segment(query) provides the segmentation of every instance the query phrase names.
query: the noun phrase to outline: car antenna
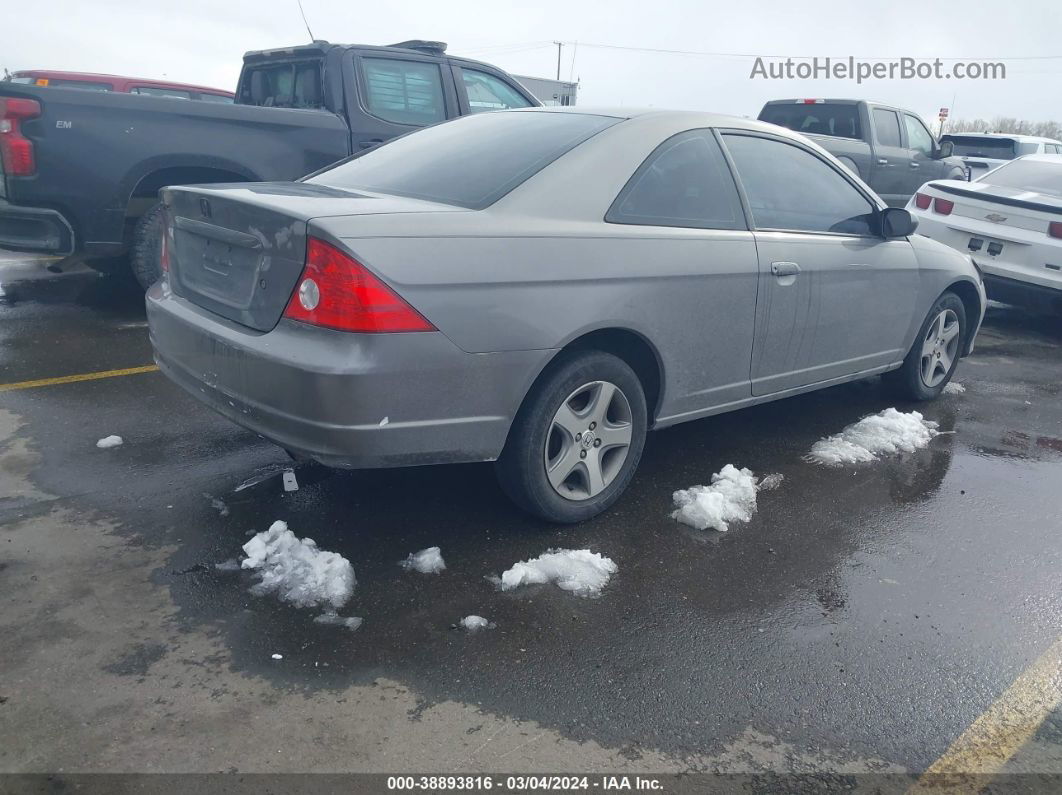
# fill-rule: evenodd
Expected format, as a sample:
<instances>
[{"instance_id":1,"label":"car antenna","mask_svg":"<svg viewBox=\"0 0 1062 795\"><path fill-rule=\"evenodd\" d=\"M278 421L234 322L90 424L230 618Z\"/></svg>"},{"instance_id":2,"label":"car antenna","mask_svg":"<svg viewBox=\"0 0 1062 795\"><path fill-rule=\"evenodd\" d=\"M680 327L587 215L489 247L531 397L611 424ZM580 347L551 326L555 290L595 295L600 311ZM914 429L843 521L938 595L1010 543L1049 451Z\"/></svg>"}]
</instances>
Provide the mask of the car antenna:
<instances>
[{"instance_id":1,"label":"car antenna","mask_svg":"<svg viewBox=\"0 0 1062 795\"><path fill-rule=\"evenodd\" d=\"M304 11L301 0L296 0L305 26L310 37L311 43L315 41Z\"/></svg>"}]
</instances>

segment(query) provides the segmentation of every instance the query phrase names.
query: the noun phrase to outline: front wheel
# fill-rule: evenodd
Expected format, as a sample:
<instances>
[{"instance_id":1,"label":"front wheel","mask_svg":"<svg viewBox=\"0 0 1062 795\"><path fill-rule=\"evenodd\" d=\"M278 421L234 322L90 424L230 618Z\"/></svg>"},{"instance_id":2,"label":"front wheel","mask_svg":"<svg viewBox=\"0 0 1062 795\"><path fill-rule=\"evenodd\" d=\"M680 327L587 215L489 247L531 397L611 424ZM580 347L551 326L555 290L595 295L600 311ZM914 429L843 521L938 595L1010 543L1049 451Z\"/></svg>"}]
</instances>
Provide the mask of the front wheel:
<instances>
[{"instance_id":1,"label":"front wheel","mask_svg":"<svg viewBox=\"0 0 1062 795\"><path fill-rule=\"evenodd\" d=\"M133 235L133 242L130 258L131 269L139 284L146 290L161 277L161 245L163 229L163 215L164 205L160 203L153 206L137 221Z\"/></svg>"},{"instance_id":2,"label":"front wheel","mask_svg":"<svg viewBox=\"0 0 1062 795\"><path fill-rule=\"evenodd\" d=\"M966 335L967 323L964 305L957 295L945 291L932 307L900 369L886 374L885 380L901 397L922 401L934 399L940 394L953 375L958 364Z\"/></svg>"},{"instance_id":3,"label":"front wheel","mask_svg":"<svg viewBox=\"0 0 1062 795\"><path fill-rule=\"evenodd\" d=\"M525 510L550 522L574 523L590 519L615 503L630 483L643 451L647 424L647 412L643 387L634 371L619 358L601 351L585 351L574 354L557 364L535 385L518 413L497 466L499 482L510 498Z\"/></svg>"}]
</instances>

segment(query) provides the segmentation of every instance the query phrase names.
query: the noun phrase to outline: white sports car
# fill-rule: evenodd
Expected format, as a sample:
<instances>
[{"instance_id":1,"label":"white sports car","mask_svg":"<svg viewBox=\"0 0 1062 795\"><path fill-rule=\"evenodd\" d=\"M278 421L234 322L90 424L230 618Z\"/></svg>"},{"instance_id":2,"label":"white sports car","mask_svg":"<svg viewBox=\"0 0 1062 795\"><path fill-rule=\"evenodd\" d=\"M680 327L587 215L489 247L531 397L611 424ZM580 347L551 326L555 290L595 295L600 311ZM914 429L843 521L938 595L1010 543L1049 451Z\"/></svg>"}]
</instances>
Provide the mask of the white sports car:
<instances>
[{"instance_id":1,"label":"white sports car","mask_svg":"<svg viewBox=\"0 0 1062 795\"><path fill-rule=\"evenodd\" d=\"M909 201L907 208L918 221L918 233L970 254L983 276L988 297L999 301L1062 313L1062 155L1043 154L1020 157L983 175L972 182L945 180L927 182Z\"/></svg>"}]
</instances>

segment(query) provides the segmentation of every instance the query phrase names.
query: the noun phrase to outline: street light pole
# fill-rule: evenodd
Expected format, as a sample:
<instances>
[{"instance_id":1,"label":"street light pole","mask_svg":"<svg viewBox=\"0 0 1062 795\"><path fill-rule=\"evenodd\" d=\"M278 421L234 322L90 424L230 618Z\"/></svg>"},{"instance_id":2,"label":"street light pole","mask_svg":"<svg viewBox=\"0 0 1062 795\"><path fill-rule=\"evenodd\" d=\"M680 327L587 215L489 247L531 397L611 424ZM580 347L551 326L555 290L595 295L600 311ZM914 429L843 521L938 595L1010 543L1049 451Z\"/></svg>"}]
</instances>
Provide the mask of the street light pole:
<instances>
[{"instance_id":1,"label":"street light pole","mask_svg":"<svg viewBox=\"0 0 1062 795\"><path fill-rule=\"evenodd\" d=\"M553 42L556 44L558 49L557 62L557 68L556 79L560 82L561 76L561 57L563 42L559 41Z\"/></svg>"}]
</instances>

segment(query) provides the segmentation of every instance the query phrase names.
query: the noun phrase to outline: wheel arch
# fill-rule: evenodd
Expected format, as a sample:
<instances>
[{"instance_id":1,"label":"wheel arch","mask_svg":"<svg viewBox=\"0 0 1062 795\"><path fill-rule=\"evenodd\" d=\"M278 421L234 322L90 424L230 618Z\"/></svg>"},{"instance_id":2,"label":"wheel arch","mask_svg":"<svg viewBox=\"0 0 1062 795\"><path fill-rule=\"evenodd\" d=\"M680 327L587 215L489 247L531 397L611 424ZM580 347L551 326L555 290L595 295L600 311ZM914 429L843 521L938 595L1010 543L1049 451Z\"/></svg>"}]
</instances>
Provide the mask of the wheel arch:
<instances>
[{"instance_id":1,"label":"wheel arch","mask_svg":"<svg viewBox=\"0 0 1062 795\"><path fill-rule=\"evenodd\" d=\"M524 394L521 406L537 386L559 362L575 351L596 350L611 354L624 361L635 372L645 392L649 428L653 427L662 401L664 380L664 367L657 349L644 335L625 327L604 327L584 332L569 340L550 357L531 381Z\"/></svg>"},{"instance_id":2,"label":"wheel arch","mask_svg":"<svg viewBox=\"0 0 1062 795\"><path fill-rule=\"evenodd\" d=\"M945 292L952 292L962 301L967 318L967 336L963 341L962 356L967 355L970 350L973 339L978 327L977 322L981 315L982 308L980 295L978 290L971 282L961 279L953 282L946 288Z\"/></svg>"}]
</instances>

